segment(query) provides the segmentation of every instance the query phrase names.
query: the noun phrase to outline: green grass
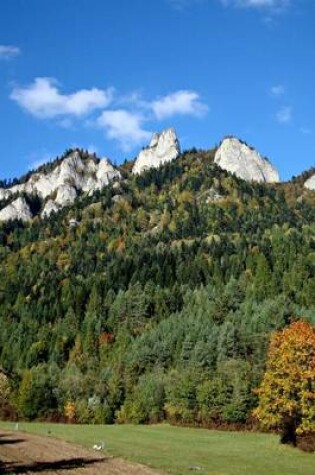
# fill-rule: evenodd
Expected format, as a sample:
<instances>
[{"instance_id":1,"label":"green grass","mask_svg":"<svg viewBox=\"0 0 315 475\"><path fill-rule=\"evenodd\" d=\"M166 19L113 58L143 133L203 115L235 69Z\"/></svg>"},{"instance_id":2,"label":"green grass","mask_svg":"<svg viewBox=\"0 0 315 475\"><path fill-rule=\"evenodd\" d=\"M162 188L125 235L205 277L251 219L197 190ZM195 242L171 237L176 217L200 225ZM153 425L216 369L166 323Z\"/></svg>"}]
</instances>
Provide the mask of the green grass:
<instances>
[{"instance_id":1,"label":"green grass","mask_svg":"<svg viewBox=\"0 0 315 475\"><path fill-rule=\"evenodd\" d=\"M50 432L52 436L89 447L104 440L106 453L144 464L173 475L182 475L194 473L200 473L206 475L313 475L315 471L315 455L307 454L295 449L280 444L277 436L264 434L231 432L210 431L201 429L196 429L173 427L167 425L137 426L130 425L96 426L86 425L78 426L57 424L25 423L19 423L19 430L46 435ZM0 430L12 430L16 424L8 423L0 423ZM202 471L194 472L191 467L201 467Z\"/></svg>"}]
</instances>

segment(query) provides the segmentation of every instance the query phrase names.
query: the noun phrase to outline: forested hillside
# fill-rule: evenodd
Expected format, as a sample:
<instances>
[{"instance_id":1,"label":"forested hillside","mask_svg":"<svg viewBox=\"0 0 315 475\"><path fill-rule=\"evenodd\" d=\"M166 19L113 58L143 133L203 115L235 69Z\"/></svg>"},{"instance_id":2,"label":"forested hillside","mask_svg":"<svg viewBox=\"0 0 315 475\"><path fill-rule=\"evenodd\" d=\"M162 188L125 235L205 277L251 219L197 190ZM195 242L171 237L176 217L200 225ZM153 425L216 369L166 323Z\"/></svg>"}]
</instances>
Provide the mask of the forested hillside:
<instances>
[{"instance_id":1,"label":"forested hillside","mask_svg":"<svg viewBox=\"0 0 315 475\"><path fill-rule=\"evenodd\" d=\"M140 175L131 175L131 161L120 167L122 179L89 196L78 198L74 204L43 220L37 217L31 223L9 222L0 224L0 365L11 374L13 389L9 402L23 418L63 417L80 422L149 422L167 419L172 422L207 424L246 422L257 403L253 389L261 383L270 333L300 318L315 322L315 281L314 276L315 192L304 189L300 180L284 184L260 184L248 183L222 170L213 163L214 150L207 152L194 150L183 153L176 161Z\"/></svg>"}]
</instances>

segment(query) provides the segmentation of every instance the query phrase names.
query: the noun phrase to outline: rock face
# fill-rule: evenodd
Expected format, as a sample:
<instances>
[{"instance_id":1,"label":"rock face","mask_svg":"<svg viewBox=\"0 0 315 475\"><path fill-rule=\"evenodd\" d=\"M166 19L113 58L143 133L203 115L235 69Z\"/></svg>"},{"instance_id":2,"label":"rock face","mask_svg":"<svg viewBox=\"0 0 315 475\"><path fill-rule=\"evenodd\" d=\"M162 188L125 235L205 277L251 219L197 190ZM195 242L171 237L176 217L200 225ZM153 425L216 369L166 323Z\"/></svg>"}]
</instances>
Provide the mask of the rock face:
<instances>
[{"instance_id":1,"label":"rock face","mask_svg":"<svg viewBox=\"0 0 315 475\"><path fill-rule=\"evenodd\" d=\"M214 162L222 168L247 181L264 182L270 183L279 181L279 176L278 172L267 159L261 157L259 153L235 137L225 138L218 149L215 155Z\"/></svg>"},{"instance_id":2,"label":"rock face","mask_svg":"<svg viewBox=\"0 0 315 475\"><path fill-rule=\"evenodd\" d=\"M132 171L133 174L139 174L148 169L153 168L157 168L163 164L171 161L177 158L180 153L180 146L174 129L171 128L159 133L153 135L150 146L141 151L137 158Z\"/></svg>"},{"instance_id":3,"label":"rock face","mask_svg":"<svg viewBox=\"0 0 315 475\"><path fill-rule=\"evenodd\" d=\"M310 177L310 178L305 181L304 186L305 187L310 190L315 190L315 174Z\"/></svg>"},{"instance_id":4,"label":"rock face","mask_svg":"<svg viewBox=\"0 0 315 475\"><path fill-rule=\"evenodd\" d=\"M91 194L95 191L102 188L114 179L118 179L121 177L119 171L114 168L108 159L104 158L97 161L92 157L88 157L83 159L79 150L75 150L62 160L53 170L46 173L35 173L30 176L26 183L20 184L7 189L0 189L0 199L9 199L12 195L24 192L27 194L36 194L41 198L47 200L41 214L43 216L48 216L52 211L56 211L62 207L73 203L79 192Z\"/></svg>"},{"instance_id":5,"label":"rock face","mask_svg":"<svg viewBox=\"0 0 315 475\"><path fill-rule=\"evenodd\" d=\"M50 198L46 203L41 213L41 217L43 218L47 217L53 212L58 212L59 208L55 202L55 201L52 200Z\"/></svg>"},{"instance_id":6,"label":"rock face","mask_svg":"<svg viewBox=\"0 0 315 475\"><path fill-rule=\"evenodd\" d=\"M24 198L20 197L4 208L0 212L0 221L7 221L12 220L19 219L23 221L28 221L32 218L32 214L30 209Z\"/></svg>"}]
</instances>

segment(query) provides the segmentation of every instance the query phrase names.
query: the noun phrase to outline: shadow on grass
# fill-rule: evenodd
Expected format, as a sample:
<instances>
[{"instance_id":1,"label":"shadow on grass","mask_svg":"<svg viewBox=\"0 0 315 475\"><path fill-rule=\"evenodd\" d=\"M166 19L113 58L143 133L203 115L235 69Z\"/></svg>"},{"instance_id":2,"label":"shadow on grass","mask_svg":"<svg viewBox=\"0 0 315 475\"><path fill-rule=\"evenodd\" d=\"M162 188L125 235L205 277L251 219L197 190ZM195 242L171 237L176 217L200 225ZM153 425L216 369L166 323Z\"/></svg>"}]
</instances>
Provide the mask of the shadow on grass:
<instances>
[{"instance_id":1,"label":"shadow on grass","mask_svg":"<svg viewBox=\"0 0 315 475\"><path fill-rule=\"evenodd\" d=\"M103 462L107 459L103 458L74 458L72 459L65 459L52 462L33 462L25 464L21 463L10 462L6 463L0 463L0 473L5 475L6 474L17 474L15 475L22 474L43 473L51 471L66 470L74 470L80 468L84 468L97 463Z\"/></svg>"}]
</instances>

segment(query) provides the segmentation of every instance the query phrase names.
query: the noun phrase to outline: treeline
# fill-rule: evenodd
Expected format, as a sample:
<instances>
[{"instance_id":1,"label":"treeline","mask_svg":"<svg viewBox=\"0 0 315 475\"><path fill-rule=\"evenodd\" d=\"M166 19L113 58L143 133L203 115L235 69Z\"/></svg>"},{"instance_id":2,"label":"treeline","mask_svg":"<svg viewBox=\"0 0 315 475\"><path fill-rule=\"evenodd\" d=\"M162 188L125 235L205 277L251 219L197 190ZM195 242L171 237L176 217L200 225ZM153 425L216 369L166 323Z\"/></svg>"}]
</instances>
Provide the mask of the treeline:
<instances>
[{"instance_id":1,"label":"treeline","mask_svg":"<svg viewBox=\"0 0 315 475\"><path fill-rule=\"evenodd\" d=\"M31 419L52 417L87 422L150 422L164 420L188 424L245 423L257 401L253 390L261 381L271 331L285 326L296 318L314 319L314 228L315 208L314 193L302 189L299 185L271 185L249 184L231 176L214 165L212 151L206 153L190 151L174 162L140 176L130 176L127 163L122 169L124 180L76 203L44 221L36 219L30 224L8 223L0 228L1 283L0 288L0 365L13 375L10 402L20 416Z\"/></svg>"}]
</instances>

